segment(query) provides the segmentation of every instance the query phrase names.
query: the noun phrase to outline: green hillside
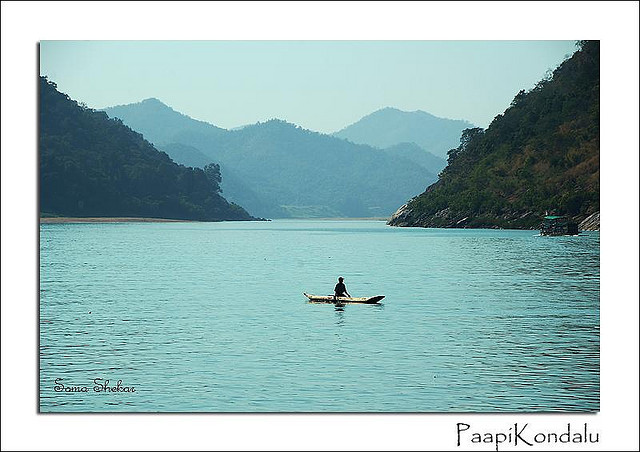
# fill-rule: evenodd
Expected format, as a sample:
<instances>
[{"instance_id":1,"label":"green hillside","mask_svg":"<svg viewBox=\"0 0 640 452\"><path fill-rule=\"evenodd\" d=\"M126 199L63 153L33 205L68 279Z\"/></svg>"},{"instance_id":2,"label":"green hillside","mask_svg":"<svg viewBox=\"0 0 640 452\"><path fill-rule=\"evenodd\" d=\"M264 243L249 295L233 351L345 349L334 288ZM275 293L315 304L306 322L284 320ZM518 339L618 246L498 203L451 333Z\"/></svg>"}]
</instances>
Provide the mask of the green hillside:
<instances>
[{"instance_id":1,"label":"green hillside","mask_svg":"<svg viewBox=\"0 0 640 452\"><path fill-rule=\"evenodd\" d=\"M533 90L519 92L505 112L495 118L487 129L473 128L464 131L458 148L449 151L448 164L441 174L439 180L396 212L389 223L396 226L537 228L544 213L566 214L578 222L599 211L599 154L600 142L599 117L599 41L579 41L578 51L555 70L550 78L539 82Z\"/></svg>"},{"instance_id":2,"label":"green hillside","mask_svg":"<svg viewBox=\"0 0 640 452\"><path fill-rule=\"evenodd\" d=\"M238 205L228 203L219 193L220 167L213 163L203 169L189 168L176 164L165 153L160 152L138 134L117 120L109 119L106 113L88 109L58 91L55 84L41 76L39 83L40 214L44 216L113 217L142 217L209 221L226 220L247 220L254 219Z\"/></svg>"}]
</instances>

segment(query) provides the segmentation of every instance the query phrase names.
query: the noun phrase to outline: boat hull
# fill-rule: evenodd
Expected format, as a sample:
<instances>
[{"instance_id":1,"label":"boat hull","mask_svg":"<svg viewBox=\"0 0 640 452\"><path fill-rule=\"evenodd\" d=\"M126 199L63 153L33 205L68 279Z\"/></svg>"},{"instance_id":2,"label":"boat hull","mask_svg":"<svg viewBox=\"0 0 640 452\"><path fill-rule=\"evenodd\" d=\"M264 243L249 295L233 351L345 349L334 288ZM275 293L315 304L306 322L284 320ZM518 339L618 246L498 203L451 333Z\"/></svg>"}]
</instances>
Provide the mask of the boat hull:
<instances>
[{"instance_id":1,"label":"boat hull","mask_svg":"<svg viewBox=\"0 0 640 452\"><path fill-rule=\"evenodd\" d=\"M339 297L335 298L332 296L324 296L314 295L302 293L307 297L310 302L319 303L349 304L376 304L385 297L383 295L379 295L371 297Z\"/></svg>"}]
</instances>

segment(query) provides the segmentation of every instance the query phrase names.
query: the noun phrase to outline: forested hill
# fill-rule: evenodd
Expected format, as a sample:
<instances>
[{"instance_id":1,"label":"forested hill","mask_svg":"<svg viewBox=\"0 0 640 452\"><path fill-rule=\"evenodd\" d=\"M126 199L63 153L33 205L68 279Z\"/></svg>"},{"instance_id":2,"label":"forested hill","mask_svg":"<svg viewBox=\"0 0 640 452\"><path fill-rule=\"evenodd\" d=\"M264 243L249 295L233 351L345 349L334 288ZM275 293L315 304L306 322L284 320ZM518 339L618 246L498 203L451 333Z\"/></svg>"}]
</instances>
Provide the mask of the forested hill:
<instances>
[{"instance_id":1,"label":"forested hill","mask_svg":"<svg viewBox=\"0 0 640 452\"><path fill-rule=\"evenodd\" d=\"M157 101L148 100L139 103L105 109L107 113L117 117L168 154L177 162L192 165L200 165L207 158L220 164L223 176L222 187L225 196L245 207L254 215L273 218L292 217L387 217L402 203L435 181L437 172L428 170L432 161L425 152L422 160L418 160L410 145L384 150L357 144L328 135L307 130L288 122L274 119L265 122L249 125L237 130L226 130L194 120ZM434 157L436 166L439 159Z\"/></svg>"},{"instance_id":2,"label":"forested hill","mask_svg":"<svg viewBox=\"0 0 640 452\"><path fill-rule=\"evenodd\" d=\"M599 41L579 41L577 52L557 68L549 79L542 80L530 92L520 91L504 114L497 116L486 130L475 128L464 130L459 147L449 152L448 163L437 182L397 211L388 224L397 226L537 228L545 213L566 214L578 222L599 211Z\"/></svg>"},{"instance_id":3,"label":"forested hill","mask_svg":"<svg viewBox=\"0 0 640 452\"><path fill-rule=\"evenodd\" d=\"M109 119L106 113L86 108L58 91L56 84L41 76L39 84L40 212L41 216L114 217L142 217L209 221L254 219L242 208L228 202L219 194L220 172L218 164L210 164L204 169L189 168L176 164L164 153L157 150L139 134L133 131L116 119Z\"/></svg>"}]
</instances>

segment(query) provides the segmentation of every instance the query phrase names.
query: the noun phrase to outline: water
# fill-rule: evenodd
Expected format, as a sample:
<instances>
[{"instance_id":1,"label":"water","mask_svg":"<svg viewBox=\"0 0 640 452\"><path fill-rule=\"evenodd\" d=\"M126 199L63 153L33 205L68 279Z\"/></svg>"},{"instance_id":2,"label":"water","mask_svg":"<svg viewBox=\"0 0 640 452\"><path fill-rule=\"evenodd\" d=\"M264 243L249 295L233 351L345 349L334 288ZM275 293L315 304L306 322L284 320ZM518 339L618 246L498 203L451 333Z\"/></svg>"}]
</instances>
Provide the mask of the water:
<instances>
[{"instance_id":1,"label":"water","mask_svg":"<svg viewBox=\"0 0 640 452\"><path fill-rule=\"evenodd\" d=\"M585 233L577 237L539 237L536 231L393 228L377 221L324 221L282 220L270 222L210 223L42 224L40 230L40 409L44 412L479 412L582 412L599 410L599 233ZM342 275L352 296L386 295L381 305L351 305L309 304L301 293L331 294L338 275ZM118 380L136 392L94 392L96 377L116 388ZM88 392L55 391L65 384Z\"/></svg>"}]
</instances>

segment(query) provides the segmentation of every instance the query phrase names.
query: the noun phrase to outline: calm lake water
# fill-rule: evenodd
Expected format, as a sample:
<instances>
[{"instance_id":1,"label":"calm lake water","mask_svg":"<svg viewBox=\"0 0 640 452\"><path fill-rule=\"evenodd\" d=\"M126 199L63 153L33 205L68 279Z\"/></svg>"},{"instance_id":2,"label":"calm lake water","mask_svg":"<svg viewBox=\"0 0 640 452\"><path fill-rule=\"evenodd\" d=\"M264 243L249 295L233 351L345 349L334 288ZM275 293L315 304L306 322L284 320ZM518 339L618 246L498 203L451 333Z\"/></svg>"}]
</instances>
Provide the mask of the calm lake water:
<instances>
[{"instance_id":1,"label":"calm lake water","mask_svg":"<svg viewBox=\"0 0 640 452\"><path fill-rule=\"evenodd\" d=\"M268 222L64 224L43 224L40 228L40 410L44 412L472 412L580 412L600 410L599 375L599 233L584 233L576 237L539 237L537 231L392 228L379 221L339 221L283 220ZM302 292L330 295L340 274L352 296L386 295L381 305L348 305L344 308L308 303ZM135 392L95 391L95 379L111 388L135 387ZM55 391L63 385L88 392Z\"/></svg>"}]
</instances>

